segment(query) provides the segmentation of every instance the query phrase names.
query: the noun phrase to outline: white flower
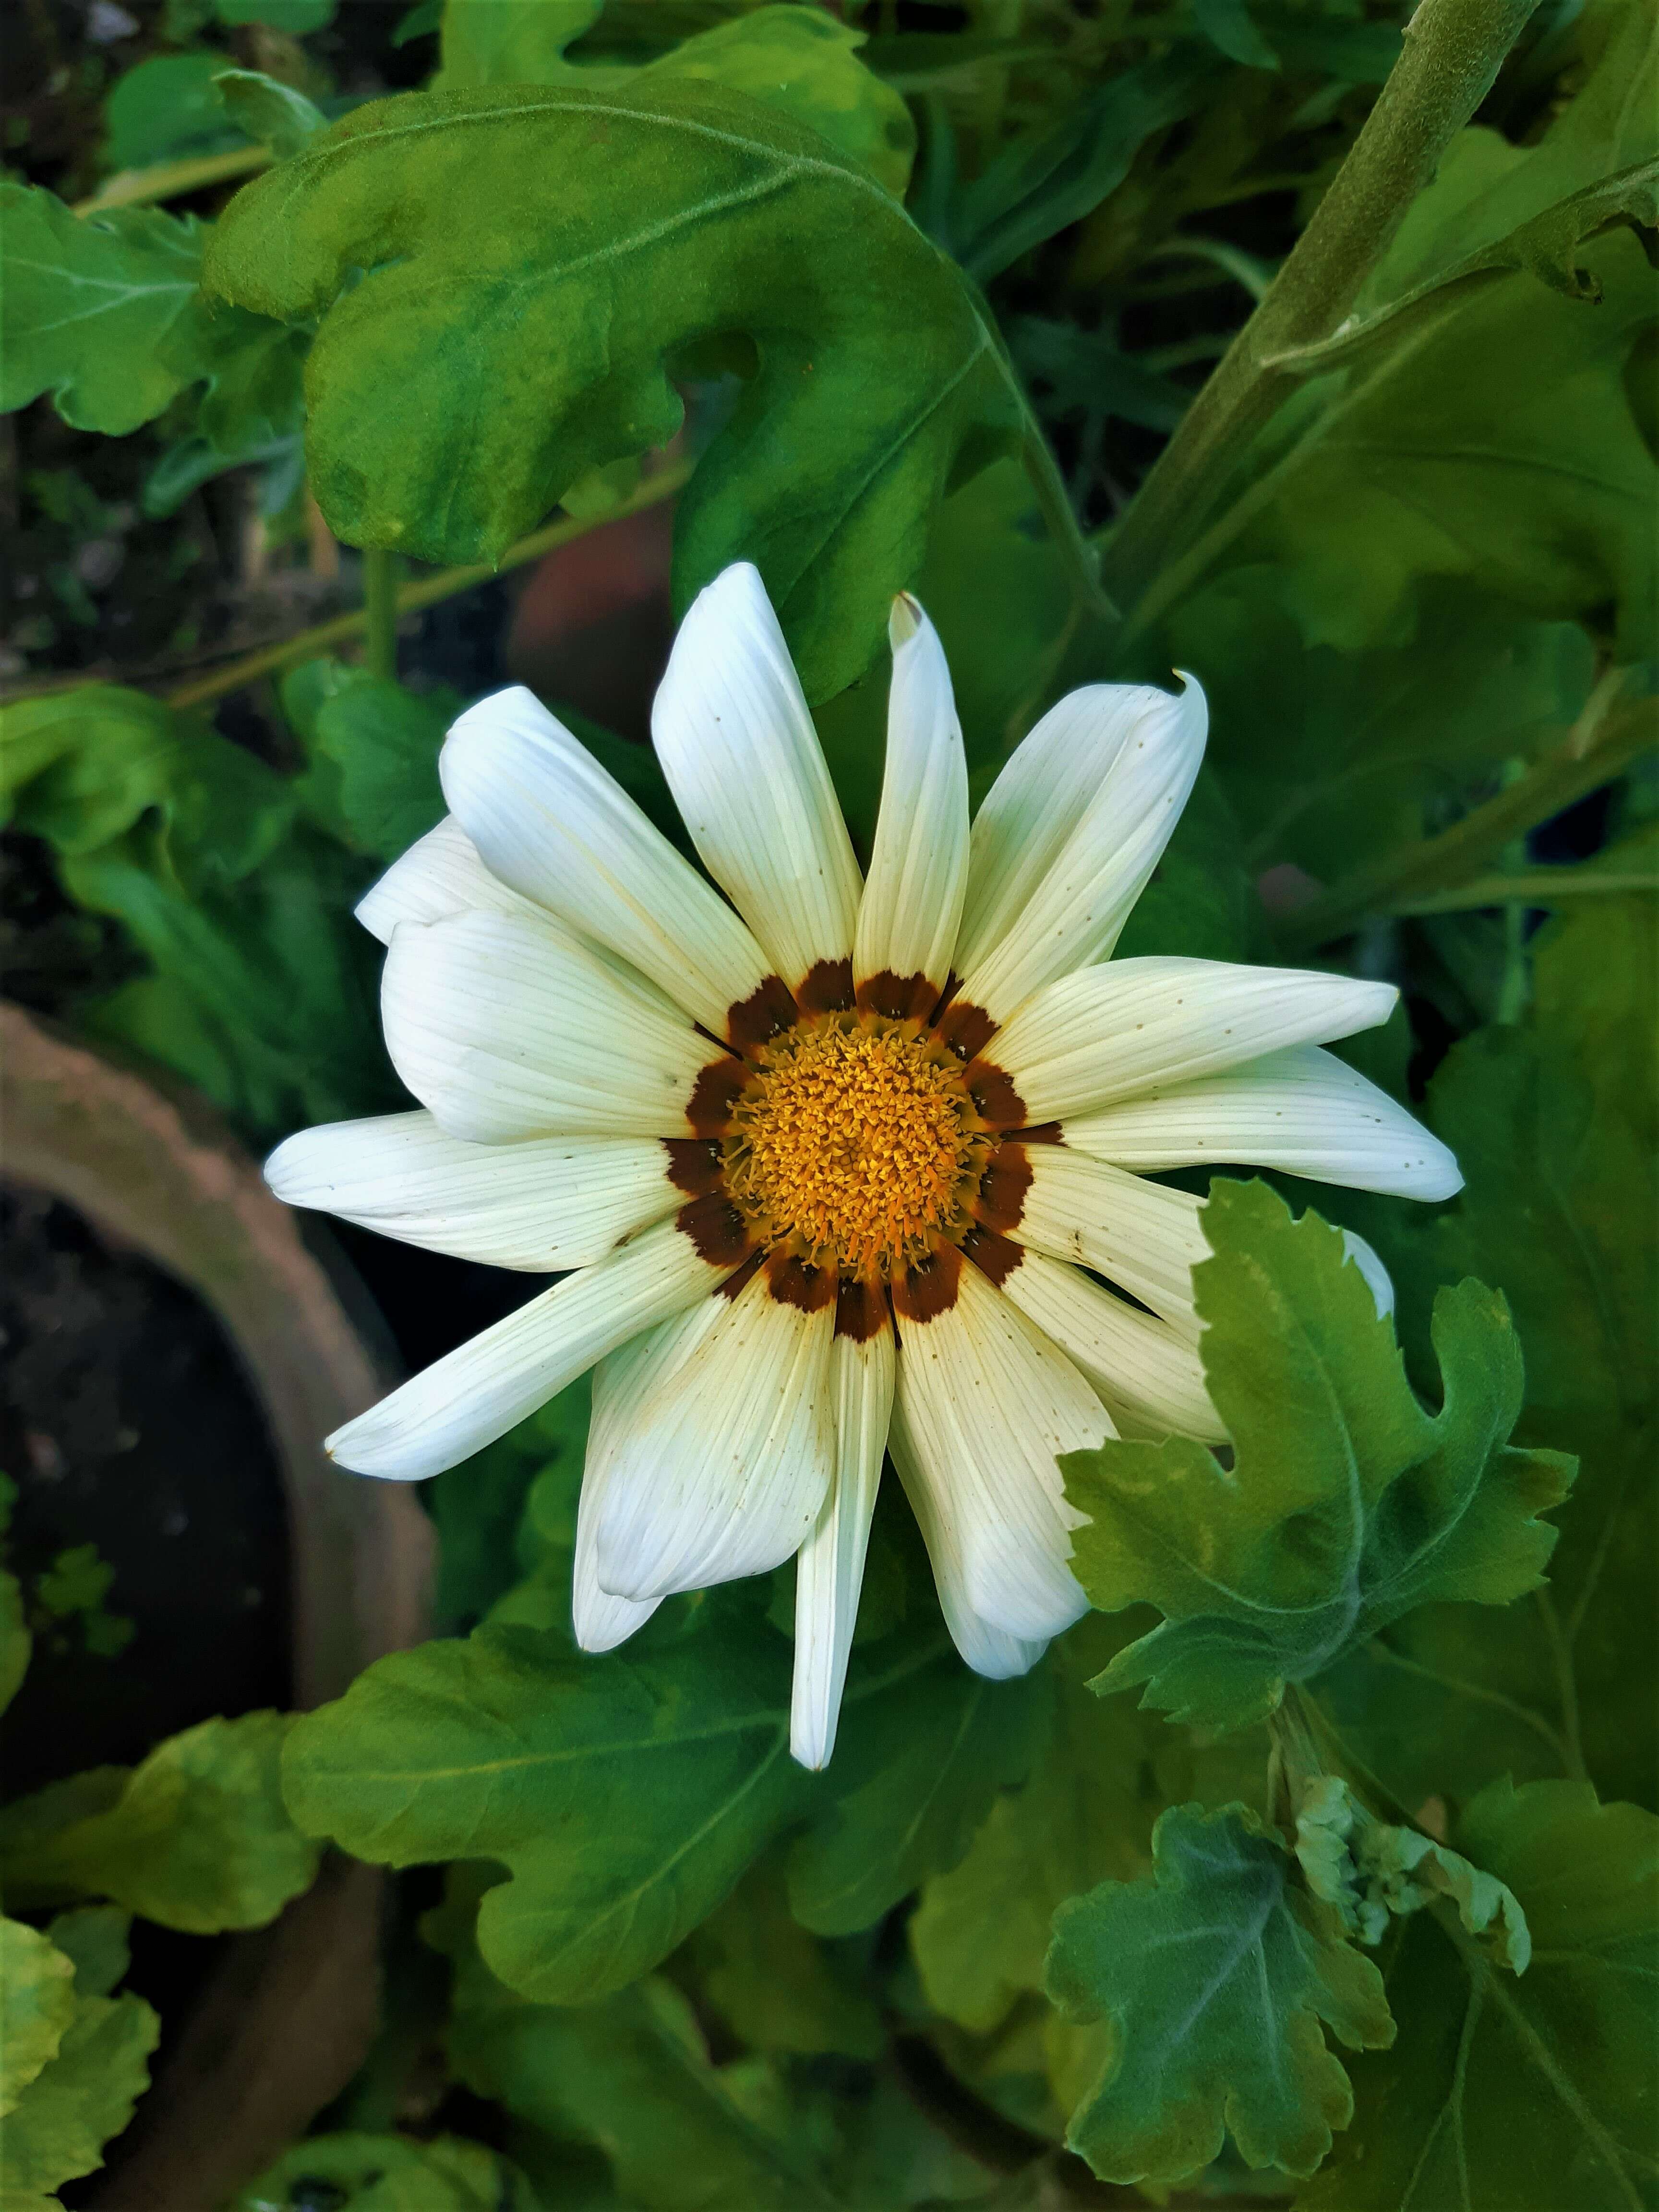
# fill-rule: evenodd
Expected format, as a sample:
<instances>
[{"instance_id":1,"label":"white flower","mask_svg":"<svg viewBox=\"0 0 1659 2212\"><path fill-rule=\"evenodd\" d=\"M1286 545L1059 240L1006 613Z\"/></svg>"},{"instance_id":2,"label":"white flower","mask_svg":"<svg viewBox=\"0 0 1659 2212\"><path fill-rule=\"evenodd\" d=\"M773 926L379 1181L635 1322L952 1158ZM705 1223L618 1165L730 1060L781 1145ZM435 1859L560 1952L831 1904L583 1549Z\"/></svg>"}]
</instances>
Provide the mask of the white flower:
<instances>
[{"instance_id":1,"label":"white flower","mask_svg":"<svg viewBox=\"0 0 1659 2212\"><path fill-rule=\"evenodd\" d=\"M737 565L702 593L681 628L653 716L661 767L721 899L577 742L523 689L501 692L461 715L441 759L449 817L390 870L358 910L388 947L382 1006L389 1053L422 1110L303 1132L274 1153L266 1172L276 1194L441 1252L564 1278L328 1439L344 1467L393 1480L428 1477L477 1451L598 1364L574 1566L576 1632L591 1651L618 1644L668 1595L798 1560L793 1753L813 1767L830 1756L883 1453L890 1449L928 1545L949 1628L968 1664L991 1677L1021 1673L1082 1610L1056 1455L1127 1430L1221 1437L1197 1357L1190 1267L1204 1253L1198 1199L1142 1175L1182 1164L1251 1164L1428 1200L1459 1187L1452 1156L1381 1091L1318 1047L1387 1018L1393 988L1325 974L1143 957L1104 965L1194 784L1206 729L1201 690L1094 685L1064 698L1018 747L970 825L963 749L940 642L914 599L896 600L887 760L869 878L862 881L806 706L757 570Z\"/></svg>"}]
</instances>

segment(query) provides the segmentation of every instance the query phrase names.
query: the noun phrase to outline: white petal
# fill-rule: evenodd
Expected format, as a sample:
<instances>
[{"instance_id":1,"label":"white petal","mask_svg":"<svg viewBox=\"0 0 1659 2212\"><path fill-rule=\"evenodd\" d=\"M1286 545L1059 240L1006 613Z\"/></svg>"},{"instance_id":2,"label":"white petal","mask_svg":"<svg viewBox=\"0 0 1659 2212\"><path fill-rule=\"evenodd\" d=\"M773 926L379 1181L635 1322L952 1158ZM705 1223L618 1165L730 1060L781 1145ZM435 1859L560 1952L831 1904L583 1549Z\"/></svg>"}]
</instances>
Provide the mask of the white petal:
<instances>
[{"instance_id":1,"label":"white petal","mask_svg":"<svg viewBox=\"0 0 1659 2212\"><path fill-rule=\"evenodd\" d=\"M1021 1244L1098 1272L1159 1315L1188 1341L1196 1342L1200 1328L1194 1309L1190 1268L1209 1255L1200 1224L1203 1200L1188 1193L1150 1182L1071 1150L1063 1145L1031 1145L1026 1153L1032 1176L1013 1235Z\"/></svg>"},{"instance_id":2,"label":"white petal","mask_svg":"<svg viewBox=\"0 0 1659 2212\"><path fill-rule=\"evenodd\" d=\"M1097 684L1072 691L1048 712L1013 752L981 805L973 823L969 881L955 964L960 973L981 962L1005 936L1054 866L1127 739L1146 716L1164 711L1168 696L1147 686Z\"/></svg>"},{"instance_id":3,"label":"white petal","mask_svg":"<svg viewBox=\"0 0 1659 2212\"><path fill-rule=\"evenodd\" d=\"M1269 1167L1338 1184L1427 1200L1449 1198L1463 1182L1454 1154L1386 1093L1332 1054L1314 1045L1299 1044L1220 1074L1158 1085L1087 1115L1066 1120L1066 1144L1139 1172L1185 1165L1236 1164Z\"/></svg>"},{"instance_id":4,"label":"white petal","mask_svg":"<svg viewBox=\"0 0 1659 2212\"><path fill-rule=\"evenodd\" d=\"M382 1017L387 1049L400 1078L451 1134L477 1143L503 1142L547 1132L659 1137L685 1133L685 1104L714 1048L648 983L630 981L547 917L473 912L427 926L401 924L395 932L382 977Z\"/></svg>"},{"instance_id":5,"label":"white petal","mask_svg":"<svg viewBox=\"0 0 1659 2212\"><path fill-rule=\"evenodd\" d=\"M901 1319L897 1392L911 1444L936 1493L948 1489L960 1536L966 1595L974 1610L1017 1638L1042 1639L1059 1632L1086 1610L1088 1603L1068 1566L1069 1532L1083 1518L1066 1502L1055 1455L1097 1445L1113 1429L1103 1406L1077 1369L971 1265L963 1265L956 1304L925 1323Z\"/></svg>"},{"instance_id":6,"label":"white petal","mask_svg":"<svg viewBox=\"0 0 1659 2212\"><path fill-rule=\"evenodd\" d=\"M853 967L856 983L887 971L902 979L919 973L941 991L950 972L967 878L969 841L968 781L963 741L943 648L931 623L915 601L903 595L896 600L890 626L893 659L884 784L867 882L858 914Z\"/></svg>"},{"instance_id":7,"label":"white petal","mask_svg":"<svg viewBox=\"0 0 1659 2212\"><path fill-rule=\"evenodd\" d=\"M1047 1650L1049 1638L1022 1639L1012 1636L975 1612L967 1595L960 1503L941 1470L926 1465L912 1446L901 1407L896 1400L889 1433L889 1449L927 1545L947 1628L963 1660L972 1670L991 1680L1007 1679L1026 1674Z\"/></svg>"},{"instance_id":8,"label":"white petal","mask_svg":"<svg viewBox=\"0 0 1659 2212\"><path fill-rule=\"evenodd\" d=\"M1192 1346L1163 1322L1115 1297L1079 1270L1031 1249L1001 1285L1004 1294L1060 1347L1108 1402L1160 1431L1218 1443L1227 1434L1209 1398L1200 1361Z\"/></svg>"},{"instance_id":9,"label":"white petal","mask_svg":"<svg viewBox=\"0 0 1659 2212\"><path fill-rule=\"evenodd\" d=\"M1386 1021L1398 998L1394 986L1317 972L1165 957L1125 959L1060 977L1029 1000L997 1035L988 1052L1014 1079L1031 1122L1082 1115L1164 1085L1212 1075L1291 1044L1333 1040Z\"/></svg>"},{"instance_id":10,"label":"white petal","mask_svg":"<svg viewBox=\"0 0 1659 2212\"><path fill-rule=\"evenodd\" d=\"M810 1315L772 1298L763 1271L732 1301L721 1297L658 1333L617 1415L616 1441L596 1534L598 1571L602 1588L640 1601L770 1570L797 1551L812 1528L829 1486L835 1450L829 1380L834 1302Z\"/></svg>"},{"instance_id":11,"label":"white petal","mask_svg":"<svg viewBox=\"0 0 1659 2212\"><path fill-rule=\"evenodd\" d=\"M895 1380L895 1346L891 1330L886 1328L861 1344L845 1335L834 1339L830 1368L836 1435L835 1474L819 1515L798 1556L791 1735L791 1753L799 1764L813 1771L825 1766L833 1753L871 1527L890 1425Z\"/></svg>"},{"instance_id":12,"label":"white petal","mask_svg":"<svg viewBox=\"0 0 1659 2212\"><path fill-rule=\"evenodd\" d=\"M496 1267L550 1273L588 1264L683 1201L669 1178L669 1154L658 1139L581 1137L531 1139L501 1146L471 1143L447 1133L424 1110L314 1127L289 1138L265 1161L264 1178L276 1196L291 1205L324 1211L416 1246Z\"/></svg>"},{"instance_id":13,"label":"white petal","mask_svg":"<svg viewBox=\"0 0 1659 2212\"><path fill-rule=\"evenodd\" d=\"M446 798L495 875L572 927L621 955L717 1035L724 1035L729 1007L749 996L764 978L769 964L738 918L658 830L624 790L526 690L519 687L492 696L461 715L449 733L439 762Z\"/></svg>"},{"instance_id":14,"label":"white petal","mask_svg":"<svg viewBox=\"0 0 1659 2212\"><path fill-rule=\"evenodd\" d=\"M838 961L850 955L861 880L817 738L779 626L757 571L747 562L732 565L701 592L682 622L653 711L653 737L661 765L697 850L716 881L727 890L783 980L793 988L819 960Z\"/></svg>"},{"instance_id":15,"label":"white petal","mask_svg":"<svg viewBox=\"0 0 1659 2212\"><path fill-rule=\"evenodd\" d=\"M400 921L430 922L472 908L520 913L537 910L489 872L468 836L452 815L447 817L414 843L376 882L355 908L357 920L384 944L389 945L393 929Z\"/></svg>"},{"instance_id":16,"label":"white petal","mask_svg":"<svg viewBox=\"0 0 1659 2212\"><path fill-rule=\"evenodd\" d=\"M1372 1246L1352 1230L1343 1229L1345 1259L1357 1267L1371 1291L1373 1300L1379 1318L1387 1318L1394 1313L1395 1303L1395 1287L1382 1259Z\"/></svg>"},{"instance_id":17,"label":"white petal","mask_svg":"<svg viewBox=\"0 0 1659 2212\"><path fill-rule=\"evenodd\" d=\"M1118 750L1067 841L1036 884L1027 902L995 945L963 969L962 997L1002 1021L1032 993L1055 978L1106 958L1174 831L1201 761L1207 724L1205 695L1194 678L1178 697L1151 693L1158 704L1142 712Z\"/></svg>"},{"instance_id":18,"label":"white petal","mask_svg":"<svg viewBox=\"0 0 1659 2212\"><path fill-rule=\"evenodd\" d=\"M660 1599L637 1601L605 1591L599 1581L596 1537L610 1472L615 1462L619 1420L629 1410L636 1375L651 1353L657 1331L635 1336L599 1364L593 1378L592 1413L578 1509L573 1567L572 1624L579 1646L593 1654L614 1649L633 1634L659 1608Z\"/></svg>"},{"instance_id":19,"label":"white petal","mask_svg":"<svg viewBox=\"0 0 1659 2212\"><path fill-rule=\"evenodd\" d=\"M420 1480L441 1472L493 1442L629 1338L708 1297L721 1278L673 1224L664 1222L590 1268L578 1271L441 1359L325 1440L333 1458L354 1472L396 1480Z\"/></svg>"}]
</instances>

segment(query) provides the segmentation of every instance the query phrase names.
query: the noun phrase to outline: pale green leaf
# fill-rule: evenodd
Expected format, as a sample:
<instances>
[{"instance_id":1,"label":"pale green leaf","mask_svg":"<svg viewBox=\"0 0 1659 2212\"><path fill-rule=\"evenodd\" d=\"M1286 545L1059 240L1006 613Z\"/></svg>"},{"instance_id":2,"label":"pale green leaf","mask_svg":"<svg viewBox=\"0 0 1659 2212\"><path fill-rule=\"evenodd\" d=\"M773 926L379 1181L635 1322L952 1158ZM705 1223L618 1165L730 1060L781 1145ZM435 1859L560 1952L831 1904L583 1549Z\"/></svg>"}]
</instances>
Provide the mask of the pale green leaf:
<instances>
[{"instance_id":1,"label":"pale green leaf","mask_svg":"<svg viewBox=\"0 0 1659 2212\"><path fill-rule=\"evenodd\" d=\"M1659 2142L1654 2085L1655 2019L1659 2000L1659 1819L1629 1804L1601 1805L1587 1784L1549 1781L1516 1787L1496 1783L1471 1805L1452 1837L1457 1850L1510 1889L1523 1908L1534 1944L1531 1965L1521 1978L1502 1971L1443 1914L1419 1914L1389 1964L1387 1990L1401 2032L1393 2051L1361 2061L1355 2069L1357 2107L1353 2129L1302 2202L1313 2212L1514 2212L1514 2207L1572 2207L1572 2212L1635 2212L1653 2202Z\"/></svg>"},{"instance_id":2,"label":"pale green leaf","mask_svg":"<svg viewBox=\"0 0 1659 2212\"><path fill-rule=\"evenodd\" d=\"M1524 1913L1511 1891L1465 1858L1419 1831L1380 1821L1367 1812L1340 1778L1323 1774L1307 1785L1297 1808L1296 1854L1315 1895L1335 1907L1346 1929L1371 1946L1380 1942L1393 1917L1403 1917L1441 1897L1451 1899L1468 1933L1490 1938L1490 1953L1498 1964L1523 1973L1532 1950Z\"/></svg>"},{"instance_id":3,"label":"pale green leaf","mask_svg":"<svg viewBox=\"0 0 1659 2212\"><path fill-rule=\"evenodd\" d=\"M296 152L327 125L324 112L301 91L258 70L228 69L213 79L220 101L228 116L249 137L268 145L279 160Z\"/></svg>"},{"instance_id":4,"label":"pale green leaf","mask_svg":"<svg viewBox=\"0 0 1659 2212\"><path fill-rule=\"evenodd\" d=\"M1166 1620L1118 1656L1097 1682L1102 1691L1144 1682L1146 1702L1212 1726L1239 1725L1274 1708L1286 1685L1317 1675L1353 1645L1420 1604L1455 1597L1501 1604L1537 1586L1557 1532L1535 1516L1565 1496L1572 1467L1560 1454L1516 1449L1507 1443L1522 1399L1521 1354L1502 1301L1473 1280L1441 1292L1434 1322L1445 1402L1431 1415L1410 1390L1391 1330L1338 1233L1310 1212L1298 1221L1266 1185L1215 1182L1203 1219L1212 1256L1194 1270L1206 1382L1235 1446L1231 1468L1190 1441L1116 1442L1062 1458L1069 1497L1091 1520L1073 1536L1075 1571L1094 1604L1108 1611L1149 1601Z\"/></svg>"},{"instance_id":5,"label":"pale green leaf","mask_svg":"<svg viewBox=\"0 0 1659 2212\"><path fill-rule=\"evenodd\" d=\"M522 2173L498 2152L457 2136L441 2136L419 2142L403 2136L350 2131L315 2136L295 2145L234 2199L229 2212L537 2212L536 2201Z\"/></svg>"},{"instance_id":6,"label":"pale green leaf","mask_svg":"<svg viewBox=\"0 0 1659 2212\"><path fill-rule=\"evenodd\" d=\"M850 1972L839 1971L832 1953L798 1923L789 1910L787 1887L777 1864L767 1858L752 1869L729 1899L693 1935L678 1960L704 2002L720 2014L738 2037L753 2050L770 2053L839 2053L871 2061L880 2055L885 2040L878 2009Z\"/></svg>"},{"instance_id":7,"label":"pale green leaf","mask_svg":"<svg viewBox=\"0 0 1659 2212\"><path fill-rule=\"evenodd\" d=\"M279 1759L288 1717L269 1711L205 1722L161 1743L122 1781L118 1796L104 1809L53 1826L39 1817L40 1800L25 1800L0 1816L0 1878L15 1902L34 1904L80 1897L107 1898L140 1916L194 1934L262 1926L311 1883L316 1869L317 1849L299 1834L283 1808Z\"/></svg>"},{"instance_id":8,"label":"pale green leaf","mask_svg":"<svg viewBox=\"0 0 1659 2212\"><path fill-rule=\"evenodd\" d=\"M75 2011L75 1963L45 1935L17 1920L0 1918L0 2114L14 2110L24 2091L56 2054Z\"/></svg>"},{"instance_id":9,"label":"pale green leaf","mask_svg":"<svg viewBox=\"0 0 1659 2212\"><path fill-rule=\"evenodd\" d=\"M214 292L279 318L322 318L306 373L312 482L332 526L346 539L446 561L494 558L594 468L665 442L682 419L669 356L711 330L753 335L758 365L731 420L703 455L677 511L676 594L681 604L734 557L754 558L766 580L812 698L833 695L868 665L892 596L921 564L929 514L958 464L986 463L1018 422L1019 398L971 290L866 173L790 118L714 83L654 76L600 96L562 85L403 96L356 110L302 153L240 192L215 229L206 267Z\"/></svg>"},{"instance_id":10,"label":"pale green leaf","mask_svg":"<svg viewBox=\"0 0 1659 2212\"><path fill-rule=\"evenodd\" d=\"M160 2037L160 2021L149 2005L131 1993L117 1998L79 1996L57 2052L27 2087L15 2110L0 2121L0 2203L9 2212L47 2212L49 2192L102 2165L104 2146L125 2127L149 2080L148 2060Z\"/></svg>"},{"instance_id":11,"label":"pale green leaf","mask_svg":"<svg viewBox=\"0 0 1659 2212\"><path fill-rule=\"evenodd\" d=\"M1348 2075L1324 2043L1322 2020L1351 2048L1385 2046L1395 2033L1377 1969L1327 1927L1288 1878L1291 1860L1239 1807L1207 1816L1196 1806L1166 1811L1153 1833L1154 1877L1132 1884L1108 1881L1059 1909L1046 1974L1049 1995L1074 2021L1109 2022L1109 2052L1099 2076L1072 2118L1066 2141L1104 2180L1174 2182L1217 2157L1229 2132L1250 2167L1275 2164L1300 2175L1315 2170L1353 2109Z\"/></svg>"}]
</instances>

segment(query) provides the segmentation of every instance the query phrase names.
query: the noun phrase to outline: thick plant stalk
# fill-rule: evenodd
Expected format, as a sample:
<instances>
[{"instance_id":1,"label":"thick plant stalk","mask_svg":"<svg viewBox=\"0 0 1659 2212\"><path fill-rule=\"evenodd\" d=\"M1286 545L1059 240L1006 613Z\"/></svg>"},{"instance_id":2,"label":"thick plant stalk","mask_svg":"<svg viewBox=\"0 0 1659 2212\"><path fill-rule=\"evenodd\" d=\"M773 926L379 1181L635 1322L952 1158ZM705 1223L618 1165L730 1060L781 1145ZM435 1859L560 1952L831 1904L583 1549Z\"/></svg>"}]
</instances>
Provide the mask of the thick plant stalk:
<instances>
[{"instance_id":1,"label":"thick plant stalk","mask_svg":"<svg viewBox=\"0 0 1659 2212\"><path fill-rule=\"evenodd\" d=\"M1332 336L1347 315L1367 276L1381 259L1413 200L1431 179L1443 151L1478 108L1537 0L1421 0L1405 31L1402 53L1328 191L1261 302L1231 346L1144 483L1130 513L1105 550L1103 585L1127 616L1181 544L1192 540L1220 496L1229 469L1297 380L1276 357Z\"/></svg>"},{"instance_id":2,"label":"thick plant stalk","mask_svg":"<svg viewBox=\"0 0 1659 2212\"><path fill-rule=\"evenodd\" d=\"M364 591L364 665L373 677L389 682L397 680L397 635L398 619L398 561L395 553L369 547L362 554Z\"/></svg>"}]
</instances>

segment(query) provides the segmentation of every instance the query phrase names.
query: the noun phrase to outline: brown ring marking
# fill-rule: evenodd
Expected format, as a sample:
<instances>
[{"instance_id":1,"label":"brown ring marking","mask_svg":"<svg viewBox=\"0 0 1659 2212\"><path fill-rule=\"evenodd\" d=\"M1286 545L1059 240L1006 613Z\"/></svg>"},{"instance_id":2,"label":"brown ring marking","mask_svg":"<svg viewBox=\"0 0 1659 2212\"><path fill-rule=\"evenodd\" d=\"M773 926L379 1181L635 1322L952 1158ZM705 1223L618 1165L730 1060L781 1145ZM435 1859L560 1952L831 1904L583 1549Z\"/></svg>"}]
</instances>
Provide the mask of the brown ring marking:
<instances>
[{"instance_id":1,"label":"brown ring marking","mask_svg":"<svg viewBox=\"0 0 1659 2212\"><path fill-rule=\"evenodd\" d=\"M794 992L794 997L803 1012L814 1013L849 1011L854 1003L851 956L837 960L821 959L813 964Z\"/></svg>"},{"instance_id":2,"label":"brown ring marking","mask_svg":"<svg viewBox=\"0 0 1659 2212\"><path fill-rule=\"evenodd\" d=\"M994 1285L1001 1285L1023 1261L1024 1255L1021 1246L994 1231L975 1224L962 1237L961 1250Z\"/></svg>"},{"instance_id":3,"label":"brown ring marking","mask_svg":"<svg viewBox=\"0 0 1659 2212\"><path fill-rule=\"evenodd\" d=\"M662 1139L669 1161L669 1180L675 1188L694 1197L700 1197L723 1188L723 1165L720 1143L715 1137Z\"/></svg>"},{"instance_id":4,"label":"brown ring marking","mask_svg":"<svg viewBox=\"0 0 1659 2212\"><path fill-rule=\"evenodd\" d=\"M767 976L746 999L732 1003L726 1016L726 1037L738 1053L752 1053L793 1025L799 1017L795 998L776 974Z\"/></svg>"},{"instance_id":5,"label":"brown ring marking","mask_svg":"<svg viewBox=\"0 0 1659 2212\"><path fill-rule=\"evenodd\" d=\"M775 1303L794 1307L808 1314L823 1310L836 1298L836 1277L834 1269L823 1267L780 1248L773 1250L765 1260L765 1273L769 1292Z\"/></svg>"},{"instance_id":6,"label":"brown ring marking","mask_svg":"<svg viewBox=\"0 0 1659 2212\"><path fill-rule=\"evenodd\" d=\"M860 1008L898 1022L925 1021L939 999L939 988L920 970L902 977L891 969L884 969L857 985L856 1001Z\"/></svg>"},{"instance_id":7,"label":"brown ring marking","mask_svg":"<svg viewBox=\"0 0 1659 2212\"><path fill-rule=\"evenodd\" d=\"M686 1107L686 1118L698 1138L716 1139L726 1132L732 1109L748 1079L750 1071L744 1061L730 1055L707 1064L698 1073Z\"/></svg>"},{"instance_id":8,"label":"brown ring marking","mask_svg":"<svg viewBox=\"0 0 1659 2212\"><path fill-rule=\"evenodd\" d=\"M891 1290L894 1310L900 1319L916 1322L927 1322L951 1308L957 1301L963 1261L957 1247L939 1239L923 1261L894 1275Z\"/></svg>"},{"instance_id":9,"label":"brown ring marking","mask_svg":"<svg viewBox=\"0 0 1659 2212\"><path fill-rule=\"evenodd\" d=\"M978 1060L969 1067L963 1078L964 1085L980 1116L992 1128L1021 1129L1027 1114L1024 1100L1008 1073L991 1060Z\"/></svg>"},{"instance_id":10,"label":"brown ring marking","mask_svg":"<svg viewBox=\"0 0 1659 2212\"><path fill-rule=\"evenodd\" d=\"M1041 1144L1057 1145L1063 1141L1063 1122L1054 1120L1038 1124L1025 1126L1019 1130L1019 1140L1024 1145Z\"/></svg>"},{"instance_id":11,"label":"brown ring marking","mask_svg":"<svg viewBox=\"0 0 1659 2212\"><path fill-rule=\"evenodd\" d=\"M748 1258L754 1248L743 1217L723 1191L714 1191L689 1200L676 1214L676 1226L691 1240L700 1256L711 1265L726 1267L737 1267Z\"/></svg>"},{"instance_id":12,"label":"brown ring marking","mask_svg":"<svg viewBox=\"0 0 1659 2212\"><path fill-rule=\"evenodd\" d=\"M738 1269L718 1285L714 1294L734 1302L746 1287L759 1268L765 1255L757 1250Z\"/></svg>"},{"instance_id":13,"label":"brown ring marking","mask_svg":"<svg viewBox=\"0 0 1659 2212\"><path fill-rule=\"evenodd\" d=\"M935 1017L933 1027L943 1042L965 1064L975 1060L994 1034L998 1025L986 1009L969 1000L953 1000Z\"/></svg>"},{"instance_id":14,"label":"brown ring marking","mask_svg":"<svg viewBox=\"0 0 1659 2212\"><path fill-rule=\"evenodd\" d=\"M883 1285L878 1279L861 1277L842 1277L838 1284L835 1334L861 1343L872 1340L889 1325L889 1309Z\"/></svg>"},{"instance_id":15,"label":"brown ring marking","mask_svg":"<svg viewBox=\"0 0 1659 2212\"><path fill-rule=\"evenodd\" d=\"M1025 1153L1023 1131L1019 1139L1004 1139L991 1155L969 1209L976 1220L990 1231L1006 1233L1018 1226L1033 1177Z\"/></svg>"}]
</instances>

